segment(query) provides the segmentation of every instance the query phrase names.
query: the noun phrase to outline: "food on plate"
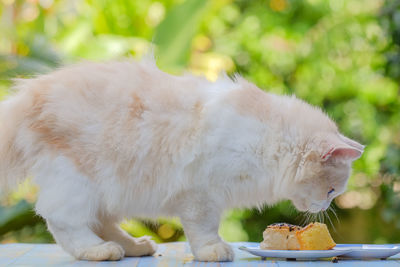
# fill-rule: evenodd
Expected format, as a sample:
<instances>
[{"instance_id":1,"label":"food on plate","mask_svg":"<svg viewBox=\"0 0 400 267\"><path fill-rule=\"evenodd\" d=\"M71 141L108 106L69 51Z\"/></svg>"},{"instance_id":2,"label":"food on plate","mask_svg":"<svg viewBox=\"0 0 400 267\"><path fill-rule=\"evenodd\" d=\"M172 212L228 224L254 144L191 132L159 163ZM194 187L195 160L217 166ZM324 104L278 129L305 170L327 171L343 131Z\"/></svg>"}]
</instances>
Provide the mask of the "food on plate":
<instances>
[{"instance_id":1,"label":"food on plate","mask_svg":"<svg viewBox=\"0 0 400 267\"><path fill-rule=\"evenodd\" d=\"M260 245L260 249L281 250L325 250L332 249L336 245L331 236L326 225L322 223L314 222L316 223L311 223L303 228L299 226L285 223L280 223L269 225L263 233L264 240Z\"/></svg>"},{"instance_id":2,"label":"food on plate","mask_svg":"<svg viewBox=\"0 0 400 267\"><path fill-rule=\"evenodd\" d=\"M326 225L325 224L316 222L317 223L311 223L302 229L296 232L296 236L298 241L300 245L300 250L325 250L332 249L336 244L332 238Z\"/></svg>"},{"instance_id":3,"label":"food on plate","mask_svg":"<svg viewBox=\"0 0 400 267\"><path fill-rule=\"evenodd\" d=\"M263 232L263 236L264 240L260 245L261 250L262 249L285 250L297 250L301 248L297 240L295 233L296 231L301 230L300 226L293 225L285 223L275 223L277 224L272 224L268 226L266 230Z\"/></svg>"}]
</instances>

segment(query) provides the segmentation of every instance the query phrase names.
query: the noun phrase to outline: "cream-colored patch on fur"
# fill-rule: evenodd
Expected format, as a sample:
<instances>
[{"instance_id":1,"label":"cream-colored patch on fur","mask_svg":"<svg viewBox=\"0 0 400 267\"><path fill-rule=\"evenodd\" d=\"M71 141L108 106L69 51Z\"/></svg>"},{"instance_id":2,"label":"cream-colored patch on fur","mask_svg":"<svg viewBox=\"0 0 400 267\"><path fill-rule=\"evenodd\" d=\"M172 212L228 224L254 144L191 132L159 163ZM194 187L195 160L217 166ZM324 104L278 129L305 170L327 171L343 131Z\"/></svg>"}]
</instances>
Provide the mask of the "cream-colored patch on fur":
<instances>
[{"instance_id":1,"label":"cream-colored patch on fur","mask_svg":"<svg viewBox=\"0 0 400 267\"><path fill-rule=\"evenodd\" d=\"M159 70L153 61L146 60L138 62L128 60L121 62L97 63L79 63L33 79L21 80L16 83L17 92L0 104L0 181L2 188L13 185L31 173L40 188L36 210L46 221L58 244L77 258L92 260L118 260L125 254L129 256L151 255L156 249L155 243L147 238L135 239L120 229L117 224L125 217L179 216L196 259L204 261L230 261L234 257L232 249L218 237L219 220L224 210L231 208L271 205L282 199L290 199L299 210L314 212L326 209L334 198L344 191L351 169L351 163L362 154L363 146L340 134L334 122L320 110L292 96L280 96L264 92L240 77L233 81L223 76L214 83L193 75L173 76Z\"/></svg>"},{"instance_id":2,"label":"cream-colored patch on fur","mask_svg":"<svg viewBox=\"0 0 400 267\"><path fill-rule=\"evenodd\" d=\"M263 92L252 84L245 82L241 81L241 84L243 84L243 88L232 92L228 97L228 100L233 107L235 108L237 112L243 115L255 117L261 121L266 121L271 115L269 111L270 107L270 101L267 94Z\"/></svg>"},{"instance_id":3,"label":"cream-colored patch on fur","mask_svg":"<svg viewBox=\"0 0 400 267\"><path fill-rule=\"evenodd\" d=\"M79 144L79 130L72 124L66 124L62 122L59 122L57 116L44 110L49 101L46 95L48 93L48 89L34 90L32 92L32 107L27 112L27 119L29 122L29 127L37 136L36 142L43 144L46 148L45 149L54 154L63 154L71 159L75 164L76 168L89 177L95 178L92 161L90 158L90 154L82 148L83 144Z\"/></svg>"},{"instance_id":4,"label":"cream-colored patch on fur","mask_svg":"<svg viewBox=\"0 0 400 267\"><path fill-rule=\"evenodd\" d=\"M130 112L132 117L135 117L139 118L142 114L144 112L145 108L143 103L136 93L133 93L132 96L133 100L130 108Z\"/></svg>"}]
</instances>

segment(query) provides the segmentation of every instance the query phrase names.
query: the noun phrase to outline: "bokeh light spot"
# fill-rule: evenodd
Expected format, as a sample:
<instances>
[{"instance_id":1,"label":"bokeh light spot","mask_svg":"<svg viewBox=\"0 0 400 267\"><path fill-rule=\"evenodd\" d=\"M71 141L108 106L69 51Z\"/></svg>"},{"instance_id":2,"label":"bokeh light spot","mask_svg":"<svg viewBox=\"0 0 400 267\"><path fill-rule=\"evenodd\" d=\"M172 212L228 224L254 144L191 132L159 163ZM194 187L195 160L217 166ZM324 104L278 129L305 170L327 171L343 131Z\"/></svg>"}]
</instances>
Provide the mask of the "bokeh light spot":
<instances>
[{"instance_id":1,"label":"bokeh light spot","mask_svg":"<svg viewBox=\"0 0 400 267\"><path fill-rule=\"evenodd\" d=\"M275 11L279 12L283 11L287 8L288 4L286 0L271 0L270 3L270 8Z\"/></svg>"},{"instance_id":2,"label":"bokeh light spot","mask_svg":"<svg viewBox=\"0 0 400 267\"><path fill-rule=\"evenodd\" d=\"M164 224L159 227L157 233L158 231L159 236L164 239L168 239L172 237L175 233L175 231L171 226L167 224Z\"/></svg>"}]
</instances>

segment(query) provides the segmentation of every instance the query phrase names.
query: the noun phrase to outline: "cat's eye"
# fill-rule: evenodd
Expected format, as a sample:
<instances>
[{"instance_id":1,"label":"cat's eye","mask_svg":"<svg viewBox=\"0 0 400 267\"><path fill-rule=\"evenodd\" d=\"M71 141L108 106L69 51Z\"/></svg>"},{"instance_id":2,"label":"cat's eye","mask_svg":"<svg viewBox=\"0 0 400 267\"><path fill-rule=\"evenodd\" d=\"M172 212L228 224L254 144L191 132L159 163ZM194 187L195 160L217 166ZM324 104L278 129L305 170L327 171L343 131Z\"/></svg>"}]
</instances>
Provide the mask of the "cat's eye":
<instances>
[{"instance_id":1,"label":"cat's eye","mask_svg":"<svg viewBox=\"0 0 400 267\"><path fill-rule=\"evenodd\" d=\"M333 188L329 190L328 192L328 196L329 198L330 194L334 192L336 190Z\"/></svg>"}]
</instances>

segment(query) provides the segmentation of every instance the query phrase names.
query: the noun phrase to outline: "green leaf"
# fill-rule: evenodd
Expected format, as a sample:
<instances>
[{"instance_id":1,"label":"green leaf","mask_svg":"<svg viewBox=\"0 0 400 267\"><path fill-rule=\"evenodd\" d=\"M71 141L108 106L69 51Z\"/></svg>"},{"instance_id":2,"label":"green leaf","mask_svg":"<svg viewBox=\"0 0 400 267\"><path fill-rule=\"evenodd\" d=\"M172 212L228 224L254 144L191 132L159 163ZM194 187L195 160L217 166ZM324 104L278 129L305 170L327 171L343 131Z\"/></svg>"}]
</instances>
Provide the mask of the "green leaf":
<instances>
[{"instance_id":1,"label":"green leaf","mask_svg":"<svg viewBox=\"0 0 400 267\"><path fill-rule=\"evenodd\" d=\"M178 71L185 67L189 57L192 38L193 38L197 31L202 18L207 6L208 0L187 0L182 4L177 6L171 10L157 28L155 33L154 42L157 46L158 49L157 54L158 62L161 68L165 68L171 71Z\"/></svg>"},{"instance_id":2,"label":"green leaf","mask_svg":"<svg viewBox=\"0 0 400 267\"><path fill-rule=\"evenodd\" d=\"M24 200L22 200L14 206L10 207L0 207L0 236L8 232L13 231L19 230L27 225L34 225L42 221L40 217L35 215L35 213L33 209L33 205Z\"/></svg>"}]
</instances>

